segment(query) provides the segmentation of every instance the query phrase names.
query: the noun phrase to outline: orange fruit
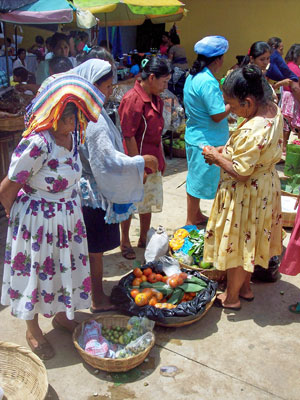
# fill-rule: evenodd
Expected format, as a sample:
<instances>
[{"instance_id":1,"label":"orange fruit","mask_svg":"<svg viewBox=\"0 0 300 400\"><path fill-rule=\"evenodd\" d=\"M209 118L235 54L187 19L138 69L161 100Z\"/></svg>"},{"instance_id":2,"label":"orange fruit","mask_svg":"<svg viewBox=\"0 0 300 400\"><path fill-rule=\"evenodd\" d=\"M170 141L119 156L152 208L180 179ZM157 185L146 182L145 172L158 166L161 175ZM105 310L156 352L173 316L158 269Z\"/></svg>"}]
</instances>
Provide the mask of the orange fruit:
<instances>
[{"instance_id":1,"label":"orange fruit","mask_svg":"<svg viewBox=\"0 0 300 400\"><path fill-rule=\"evenodd\" d=\"M152 269L150 268L146 268L143 272L144 275L149 276L151 273L152 275Z\"/></svg>"},{"instance_id":2,"label":"orange fruit","mask_svg":"<svg viewBox=\"0 0 300 400\"><path fill-rule=\"evenodd\" d=\"M155 296L158 301L161 301L163 298L163 294L161 292L154 290L152 292L153 296Z\"/></svg>"},{"instance_id":3,"label":"orange fruit","mask_svg":"<svg viewBox=\"0 0 300 400\"><path fill-rule=\"evenodd\" d=\"M148 304L152 306L155 306L157 304L157 300L156 297L151 297Z\"/></svg>"},{"instance_id":4,"label":"orange fruit","mask_svg":"<svg viewBox=\"0 0 300 400\"><path fill-rule=\"evenodd\" d=\"M148 277L148 281L151 283L156 283L157 281L156 275L155 273L151 273Z\"/></svg>"},{"instance_id":5,"label":"orange fruit","mask_svg":"<svg viewBox=\"0 0 300 400\"><path fill-rule=\"evenodd\" d=\"M187 278L187 273L182 272L182 273L179 274L179 277L183 279L184 282Z\"/></svg>"},{"instance_id":6,"label":"orange fruit","mask_svg":"<svg viewBox=\"0 0 300 400\"><path fill-rule=\"evenodd\" d=\"M139 306L146 306L144 305L148 304L149 299L147 295L148 294L142 293L140 293L136 295L135 299L135 303Z\"/></svg>"},{"instance_id":7,"label":"orange fruit","mask_svg":"<svg viewBox=\"0 0 300 400\"><path fill-rule=\"evenodd\" d=\"M167 276L163 276L162 282L163 280L164 284L165 282L166 284L169 277Z\"/></svg>"},{"instance_id":8,"label":"orange fruit","mask_svg":"<svg viewBox=\"0 0 300 400\"><path fill-rule=\"evenodd\" d=\"M179 275L177 279L178 279L178 286L182 285L184 282L184 281Z\"/></svg>"},{"instance_id":9,"label":"orange fruit","mask_svg":"<svg viewBox=\"0 0 300 400\"><path fill-rule=\"evenodd\" d=\"M146 282L147 280L147 276L143 275L139 278L143 281L141 282Z\"/></svg>"},{"instance_id":10,"label":"orange fruit","mask_svg":"<svg viewBox=\"0 0 300 400\"><path fill-rule=\"evenodd\" d=\"M139 287L142 282L141 278L135 278L132 283L132 286L136 286Z\"/></svg>"},{"instance_id":11,"label":"orange fruit","mask_svg":"<svg viewBox=\"0 0 300 400\"><path fill-rule=\"evenodd\" d=\"M157 308L162 308L162 303L156 303L155 306Z\"/></svg>"},{"instance_id":12,"label":"orange fruit","mask_svg":"<svg viewBox=\"0 0 300 400\"><path fill-rule=\"evenodd\" d=\"M160 274L156 274L156 277L157 281L162 281L163 280L163 276Z\"/></svg>"},{"instance_id":13,"label":"orange fruit","mask_svg":"<svg viewBox=\"0 0 300 400\"><path fill-rule=\"evenodd\" d=\"M176 288L179 284L178 278L171 278L168 282L169 286L172 288Z\"/></svg>"},{"instance_id":14,"label":"orange fruit","mask_svg":"<svg viewBox=\"0 0 300 400\"><path fill-rule=\"evenodd\" d=\"M193 299L196 295L196 292L191 292L190 294Z\"/></svg>"},{"instance_id":15,"label":"orange fruit","mask_svg":"<svg viewBox=\"0 0 300 400\"><path fill-rule=\"evenodd\" d=\"M133 298L137 297L135 296L140 293L138 289L132 289L130 292L130 293Z\"/></svg>"},{"instance_id":16,"label":"orange fruit","mask_svg":"<svg viewBox=\"0 0 300 400\"><path fill-rule=\"evenodd\" d=\"M148 288L144 288L144 290L143 288L141 292L144 293L150 293L152 296L153 290L154 289Z\"/></svg>"},{"instance_id":17,"label":"orange fruit","mask_svg":"<svg viewBox=\"0 0 300 400\"><path fill-rule=\"evenodd\" d=\"M136 275L134 276L140 278L143 274L143 273L140 268L136 268L133 270L133 274Z\"/></svg>"}]
</instances>

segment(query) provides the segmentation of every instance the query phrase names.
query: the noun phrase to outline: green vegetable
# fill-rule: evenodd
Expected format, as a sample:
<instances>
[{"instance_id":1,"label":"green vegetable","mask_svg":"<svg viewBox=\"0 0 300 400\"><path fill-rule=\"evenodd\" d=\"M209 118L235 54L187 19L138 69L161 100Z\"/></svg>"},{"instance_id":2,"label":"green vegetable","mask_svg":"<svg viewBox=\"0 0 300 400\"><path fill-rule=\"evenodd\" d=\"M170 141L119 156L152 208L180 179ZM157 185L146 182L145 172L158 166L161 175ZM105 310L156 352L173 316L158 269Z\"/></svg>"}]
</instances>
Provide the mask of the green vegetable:
<instances>
[{"instance_id":1,"label":"green vegetable","mask_svg":"<svg viewBox=\"0 0 300 400\"><path fill-rule=\"evenodd\" d=\"M178 286L178 288L182 288L181 289L188 293L191 292L198 292L206 288L206 284L202 285L193 283L185 283L182 285Z\"/></svg>"},{"instance_id":2,"label":"green vegetable","mask_svg":"<svg viewBox=\"0 0 300 400\"><path fill-rule=\"evenodd\" d=\"M213 263L201 261L200 263L200 267L204 269L209 269L213 267Z\"/></svg>"},{"instance_id":3,"label":"green vegetable","mask_svg":"<svg viewBox=\"0 0 300 400\"><path fill-rule=\"evenodd\" d=\"M162 293L163 295L168 296L172 294L173 293L173 289L171 288L163 282L157 282L152 284L149 282L142 282L140 286L140 288L150 288L155 289Z\"/></svg>"},{"instance_id":4,"label":"green vegetable","mask_svg":"<svg viewBox=\"0 0 300 400\"><path fill-rule=\"evenodd\" d=\"M194 277L196 276L193 276L189 277L186 281L185 279L185 283L195 283L200 285L203 286L207 287L207 285L205 281L200 278Z\"/></svg>"},{"instance_id":5,"label":"green vegetable","mask_svg":"<svg viewBox=\"0 0 300 400\"><path fill-rule=\"evenodd\" d=\"M179 304L182 299L184 295L184 291L179 287L176 287L172 295L168 301L168 303L175 304Z\"/></svg>"},{"instance_id":6,"label":"green vegetable","mask_svg":"<svg viewBox=\"0 0 300 400\"><path fill-rule=\"evenodd\" d=\"M194 259L196 263L200 262L203 256L204 246L204 235L202 232L201 234L196 230L192 230L189 234L189 241L194 244L188 252L188 255L193 256Z\"/></svg>"}]
</instances>

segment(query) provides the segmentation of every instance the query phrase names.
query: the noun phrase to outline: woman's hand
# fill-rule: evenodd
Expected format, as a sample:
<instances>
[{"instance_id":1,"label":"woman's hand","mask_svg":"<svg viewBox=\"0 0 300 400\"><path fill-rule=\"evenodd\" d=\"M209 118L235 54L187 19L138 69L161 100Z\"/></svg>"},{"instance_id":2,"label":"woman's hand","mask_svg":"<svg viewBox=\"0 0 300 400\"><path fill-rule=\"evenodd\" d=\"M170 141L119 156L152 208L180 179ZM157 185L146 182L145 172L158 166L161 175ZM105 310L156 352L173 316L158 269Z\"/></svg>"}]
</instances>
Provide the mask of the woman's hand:
<instances>
[{"instance_id":1,"label":"woman's hand","mask_svg":"<svg viewBox=\"0 0 300 400\"><path fill-rule=\"evenodd\" d=\"M218 149L212 146L205 146L203 150L202 155L204 156L205 162L209 164L209 165L216 164L219 157L220 151L219 153Z\"/></svg>"},{"instance_id":2,"label":"woman's hand","mask_svg":"<svg viewBox=\"0 0 300 400\"><path fill-rule=\"evenodd\" d=\"M0 201L5 209L6 217L9 218L11 208L15 200L19 190L22 188L22 185L15 182L10 181L6 176L2 182L1 181L0 188Z\"/></svg>"},{"instance_id":3,"label":"woman's hand","mask_svg":"<svg viewBox=\"0 0 300 400\"><path fill-rule=\"evenodd\" d=\"M141 157L143 157L145 162L145 168L149 168L153 173L158 171L158 160L155 156L151 155L145 155Z\"/></svg>"}]
</instances>

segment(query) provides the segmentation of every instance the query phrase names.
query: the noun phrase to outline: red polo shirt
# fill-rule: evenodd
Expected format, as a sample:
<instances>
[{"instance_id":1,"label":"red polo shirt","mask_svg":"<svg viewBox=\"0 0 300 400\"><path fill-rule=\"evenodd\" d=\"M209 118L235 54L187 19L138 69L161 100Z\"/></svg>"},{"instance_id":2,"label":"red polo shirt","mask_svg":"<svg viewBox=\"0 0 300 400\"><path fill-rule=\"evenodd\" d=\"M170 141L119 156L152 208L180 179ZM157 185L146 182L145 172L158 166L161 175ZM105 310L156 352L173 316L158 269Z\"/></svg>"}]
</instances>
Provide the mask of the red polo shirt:
<instances>
[{"instance_id":1,"label":"red polo shirt","mask_svg":"<svg viewBox=\"0 0 300 400\"><path fill-rule=\"evenodd\" d=\"M151 100L138 81L136 81L134 88L128 91L123 97L118 110L119 112L121 127L124 138L129 138L134 136L136 140L138 149L141 155L145 155L147 154L156 156L159 163L159 171L164 170L165 162L162 147L161 138L164 124L163 113L163 100L158 96L153 95ZM143 133L145 129L145 123L143 116L145 117L147 128L142 142ZM126 145L124 145L126 154L127 152ZM142 150L141 147L141 141L142 143Z\"/></svg>"}]
</instances>

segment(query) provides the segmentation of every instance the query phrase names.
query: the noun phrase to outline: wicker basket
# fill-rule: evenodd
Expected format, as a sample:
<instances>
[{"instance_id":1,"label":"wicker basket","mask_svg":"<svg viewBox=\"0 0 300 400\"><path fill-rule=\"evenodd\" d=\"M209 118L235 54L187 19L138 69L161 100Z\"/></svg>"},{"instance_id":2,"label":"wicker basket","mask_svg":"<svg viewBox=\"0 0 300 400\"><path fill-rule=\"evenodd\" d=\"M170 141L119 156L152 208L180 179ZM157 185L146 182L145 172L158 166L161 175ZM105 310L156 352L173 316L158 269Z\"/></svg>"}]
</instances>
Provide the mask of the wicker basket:
<instances>
[{"instance_id":1,"label":"wicker basket","mask_svg":"<svg viewBox=\"0 0 300 400\"><path fill-rule=\"evenodd\" d=\"M295 221L296 217L296 213L294 213L282 212L282 226L288 228L293 228L294 226Z\"/></svg>"},{"instance_id":2,"label":"wicker basket","mask_svg":"<svg viewBox=\"0 0 300 400\"><path fill-rule=\"evenodd\" d=\"M0 384L4 392L4 400L41 400L45 399L48 389L48 382L46 369L42 361L30 350L13 343L5 342L0 342Z\"/></svg>"},{"instance_id":3,"label":"wicker basket","mask_svg":"<svg viewBox=\"0 0 300 400\"><path fill-rule=\"evenodd\" d=\"M24 117L22 114L21 116L9 118L0 118L0 131L11 132L21 130L22 132L25 128L24 121Z\"/></svg>"},{"instance_id":4,"label":"wicker basket","mask_svg":"<svg viewBox=\"0 0 300 400\"><path fill-rule=\"evenodd\" d=\"M208 279L213 280L218 282L222 282L226 280L226 271L220 271L216 269L204 269L199 266L200 267L191 266L183 263L178 260L177 260L179 263L181 268L184 268L190 270L194 270L199 272L203 275L205 275ZM169 248L169 254L172 258L173 256L173 252L171 248Z\"/></svg>"},{"instance_id":5,"label":"wicker basket","mask_svg":"<svg viewBox=\"0 0 300 400\"><path fill-rule=\"evenodd\" d=\"M155 343L155 337L152 341L148 348L142 352L134 356L124 359L119 359L103 358L94 356L84 351L80 346L78 342L78 339L86 323L92 320L94 320L102 324L103 326L108 327L115 326L126 327L130 317L121 315L110 315L106 314L105 316L97 316L89 319L83 322L77 326L73 333L73 343L83 360L93 367L104 371L115 372L124 372L132 369L141 364L147 356Z\"/></svg>"},{"instance_id":6,"label":"wicker basket","mask_svg":"<svg viewBox=\"0 0 300 400\"><path fill-rule=\"evenodd\" d=\"M164 327L181 327L185 326L190 325L198 321L206 314L213 304L216 298L216 296L214 296L210 302L206 304L205 310L201 313L199 315L195 315L194 318L187 321L185 321L181 323L172 323L172 317L168 318L170 322L166 324L165 323L161 323L156 321L156 325Z\"/></svg>"}]
</instances>

